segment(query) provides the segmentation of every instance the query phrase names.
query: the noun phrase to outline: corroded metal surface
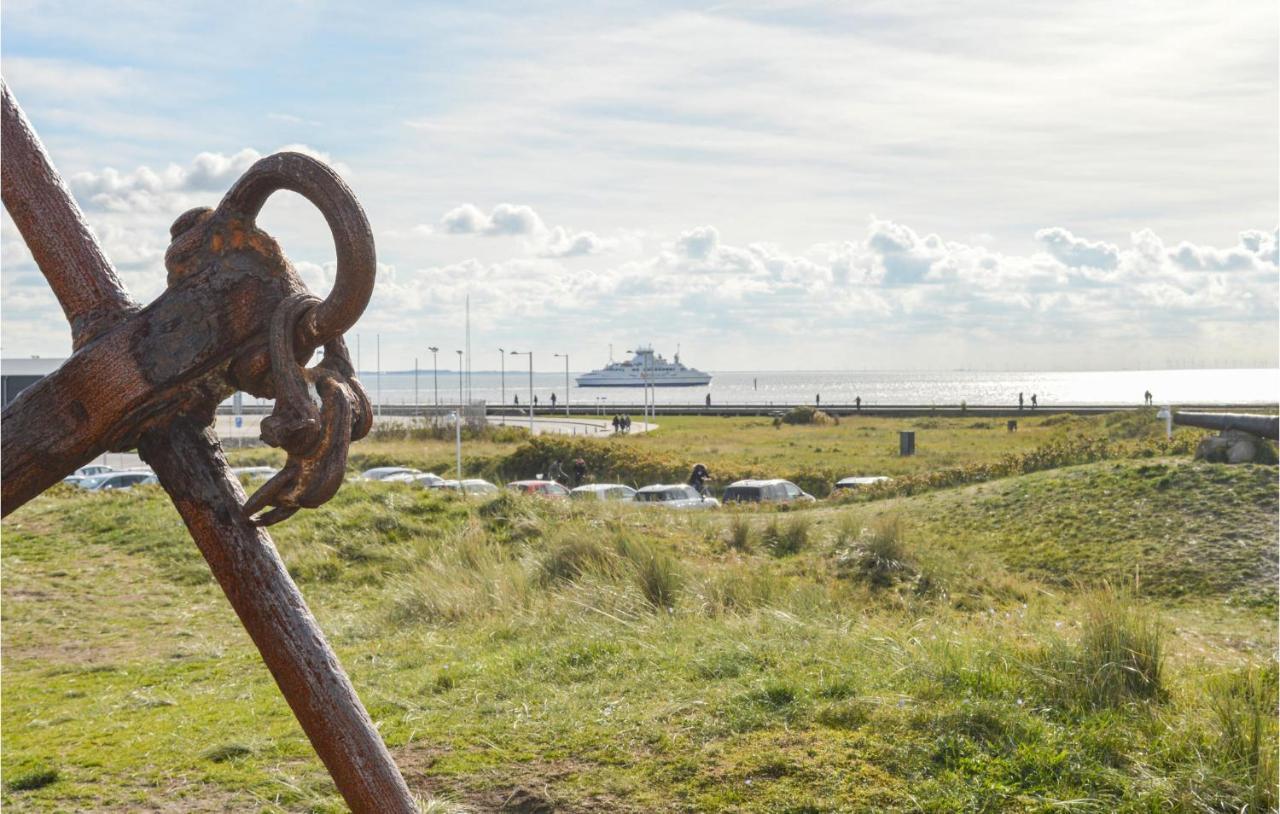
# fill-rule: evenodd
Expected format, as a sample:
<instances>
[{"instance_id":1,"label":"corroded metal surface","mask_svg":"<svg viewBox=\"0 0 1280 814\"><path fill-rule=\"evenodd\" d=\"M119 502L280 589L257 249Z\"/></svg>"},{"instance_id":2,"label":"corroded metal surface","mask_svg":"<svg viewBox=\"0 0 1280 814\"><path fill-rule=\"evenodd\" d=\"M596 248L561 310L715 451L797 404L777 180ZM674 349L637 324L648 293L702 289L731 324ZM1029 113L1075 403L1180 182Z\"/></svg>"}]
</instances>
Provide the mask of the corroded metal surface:
<instances>
[{"instance_id":1,"label":"corroded metal surface","mask_svg":"<svg viewBox=\"0 0 1280 814\"><path fill-rule=\"evenodd\" d=\"M1174 412L1173 423L1181 425L1221 431L1236 430L1245 432L1256 436L1273 440L1280 440L1280 417L1275 416L1232 413L1190 412Z\"/></svg>"},{"instance_id":2,"label":"corroded metal surface","mask_svg":"<svg viewBox=\"0 0 1280 814\"><path fill-rule=\"evenodd\" d=\"M24 391L3 413L3 512L7 514L104 450L137 448L154 470L347 803L357 812L413 812L417 810L401 775L267 535L253 520L238 481L231 474L210 426L215 406L237 389L276 398L277 379L290 381L289 414L269 434L289 451L293 475L257 502L284 514L324 501L338 488L348 441L367 431L370 413L339 336L360 316L372 291L376 261L369 225L353 194L330 169L306 156L282 153L257 162L214 209L193 209L175 220L166 259L168 288L155 302L138 311L89 231L6 85L3 89L3 199L70 320L77 351L53 374ZM339 261L335 288L322 303L311 297L274 240L253 223L265 199L279 188L297 191L320 208L333 232ZM290 358L271 358L268 329L284 320L290 335L276 342ZM326 345L326 362L307 371L300 367L318 345ZM310 385L299 397L296 379Z\"/></svg>"}]
</instances>

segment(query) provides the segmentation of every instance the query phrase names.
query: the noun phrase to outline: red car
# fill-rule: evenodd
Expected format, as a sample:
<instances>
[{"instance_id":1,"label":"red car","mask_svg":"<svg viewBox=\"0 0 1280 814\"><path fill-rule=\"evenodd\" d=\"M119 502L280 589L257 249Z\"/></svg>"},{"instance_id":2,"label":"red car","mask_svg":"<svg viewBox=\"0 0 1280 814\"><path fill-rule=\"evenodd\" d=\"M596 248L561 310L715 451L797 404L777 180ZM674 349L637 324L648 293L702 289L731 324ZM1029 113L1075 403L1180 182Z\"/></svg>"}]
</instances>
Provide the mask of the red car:
<instances>
[{"instance_id":1,"label":"red car","mask_svg":"<svg viewBox=\"0 0 1280 814\"><path fill-rule=\"evenodd\" d=\"M555 481L541 480L521 480L507 484L507 488L524 494L556 499L568 499L570 490Z\"/></svg>"}]
</instances>

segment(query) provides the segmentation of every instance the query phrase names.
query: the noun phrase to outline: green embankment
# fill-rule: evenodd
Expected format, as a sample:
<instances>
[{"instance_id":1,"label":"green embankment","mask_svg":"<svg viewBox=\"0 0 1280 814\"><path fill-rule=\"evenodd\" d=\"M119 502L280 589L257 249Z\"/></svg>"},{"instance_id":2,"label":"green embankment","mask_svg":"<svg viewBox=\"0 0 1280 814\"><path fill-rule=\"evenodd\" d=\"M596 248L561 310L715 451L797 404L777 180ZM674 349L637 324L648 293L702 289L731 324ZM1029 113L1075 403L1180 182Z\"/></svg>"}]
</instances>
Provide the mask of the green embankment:
<instances>
[{"instance_id":1,"label":"green embankment","mask_svg":"<svg viewBox=\"0 0 1280 814\"><path fill-rule=\"evenodd\" d=\"M681 514L596 504L558 505L506 496L481 505L401 486L349 483L330 504L273 529L280 549L416 791L439 809L494 810L509 800L525 811L835 811L904 810L1261 811L1276 807L1276 467L1221 467L1154 459L1101 461L906 497L798 510ZM124 494L90 495L59 487L4 522L3 803L8 810L341 811L340 801L163 495L152 486Z\"/></svg>"}]
</instances>

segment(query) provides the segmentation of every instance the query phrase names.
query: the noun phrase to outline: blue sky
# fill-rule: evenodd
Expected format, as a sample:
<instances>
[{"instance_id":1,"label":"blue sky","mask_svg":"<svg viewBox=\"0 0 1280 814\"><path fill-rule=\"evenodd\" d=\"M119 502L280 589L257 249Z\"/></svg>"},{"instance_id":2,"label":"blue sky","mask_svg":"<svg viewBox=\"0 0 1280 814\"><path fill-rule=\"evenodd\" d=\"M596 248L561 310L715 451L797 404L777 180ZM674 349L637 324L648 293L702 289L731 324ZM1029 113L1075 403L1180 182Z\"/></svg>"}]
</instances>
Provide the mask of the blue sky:
<instances>
[{"instance_id":1,"label":"blue sky","mask_svg":"<svg viewBox=\"0 0 1280 814\"><path fill-rule=\"evenodd\" d=\"M429 345L460 345L462 297L472 295L473 348L532 347L542 355L573 349L575 366L604 362L608 346L650 341L704 368L1092 368L1158 366L1177 360L1277 365L1278 83L1277 9L1273 2L1111 2L767 4L465 4L284 2L207 6L155 2L83 3L10 0L3 7L3 72L132 291L144 301L161 292L168 222L192 205L211 205L254 158L290 146L332 161L357 191L373 223L381 265L378 291L357 332L382 335L384 366L406 366ZM70 341L55 304L7 217L3 218L3 355L65 355ZM332 248L320 217L284 194L270 203L262 219L314 288L324 289L332 273Z\"/></svg>"}]
</instances>

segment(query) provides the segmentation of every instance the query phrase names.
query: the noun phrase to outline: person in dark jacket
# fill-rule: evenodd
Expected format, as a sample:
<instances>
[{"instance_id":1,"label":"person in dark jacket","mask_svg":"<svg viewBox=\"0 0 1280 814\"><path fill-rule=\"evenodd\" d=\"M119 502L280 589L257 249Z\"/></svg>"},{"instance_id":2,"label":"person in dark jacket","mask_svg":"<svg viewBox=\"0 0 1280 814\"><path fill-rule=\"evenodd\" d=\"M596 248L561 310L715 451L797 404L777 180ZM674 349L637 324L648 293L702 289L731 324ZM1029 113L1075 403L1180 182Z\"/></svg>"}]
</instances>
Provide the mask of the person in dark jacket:
<instances>
[{"instance_id":1,"label":"person in dark jacket","mask_svg":"<svg viewBox=\"0 0 1280 814\"><path fill-rule=\"evenodd\" d=\"M580 457L574 460L572 464L573 485L575 488L583 483L586 477L587 471L587 466L585 460Z\"/></svg>"},{"instance_id":2,"label":"person in dark jacket","mask_svg":"<svg viewBox=\"0 0 1280 814\"><path fill-rule=\"evenodd\" d=\"M701 463L696 463L693 468L688 483L696 489L700 495L706 496L706 481L710 479L710 475L709 471L705 465Z\"/></svg>"}]
</instances>

